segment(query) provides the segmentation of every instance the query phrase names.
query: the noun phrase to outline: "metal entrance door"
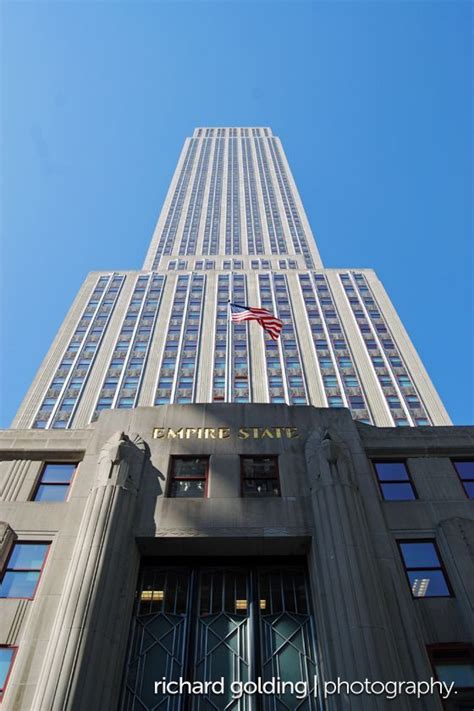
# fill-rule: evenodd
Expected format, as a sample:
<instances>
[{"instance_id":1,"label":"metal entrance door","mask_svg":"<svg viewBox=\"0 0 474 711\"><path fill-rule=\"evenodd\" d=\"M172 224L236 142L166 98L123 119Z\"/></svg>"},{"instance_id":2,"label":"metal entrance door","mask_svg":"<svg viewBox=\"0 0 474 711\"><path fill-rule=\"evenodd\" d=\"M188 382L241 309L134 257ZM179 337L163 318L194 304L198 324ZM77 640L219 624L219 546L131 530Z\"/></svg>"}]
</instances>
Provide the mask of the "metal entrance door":
<instances>
[{"instance_id":1,"label":"metal entrance door","mask_svg":"<svg viewBox=\"0 0 474 711\"><path fill-rule=\"evenodd\" d=\"M145 565L141 573L137 594L137 602L132 627L121 709L125 711L240 711L309 711L321 708L311 694L317 673L313 622L310 611L307 580L303 566L218 566L166 567L159 565ZM300 700L287 689L286 693L241 695L242 684L258 681L268 684L272 681L305 682L309 696ZM173 691L181 680L192 684L223 681L223 685L208 689L203 693L166 693L162 685L155 688L155 682L174 682Z\"/></svg>"}]
</instances>

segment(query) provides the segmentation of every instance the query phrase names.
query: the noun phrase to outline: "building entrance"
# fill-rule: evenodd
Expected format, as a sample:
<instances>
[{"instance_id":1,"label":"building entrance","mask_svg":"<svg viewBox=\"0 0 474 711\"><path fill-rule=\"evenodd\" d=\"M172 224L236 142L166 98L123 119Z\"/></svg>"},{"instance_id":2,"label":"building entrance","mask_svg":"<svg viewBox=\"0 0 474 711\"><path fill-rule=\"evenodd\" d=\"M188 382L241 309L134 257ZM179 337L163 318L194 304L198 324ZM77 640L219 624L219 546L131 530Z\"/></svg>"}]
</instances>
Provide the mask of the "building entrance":
<instances>
[{"instance_id":1,"label":"building entrance","mask_svg":"<svg viewBox=\"0 0 474 711\"><path fill-rule=\"evenodd\" d=\"M158 709L165 711L276 711L293 710L310 711L320 708L313 694L317 670L314 632L309 600L307 576L303 565L198 565L179 567L148 564L142 568L137 593L137 600L132 626L121 709L125 711L147 711Z\"/></svg>"}]
</instances>

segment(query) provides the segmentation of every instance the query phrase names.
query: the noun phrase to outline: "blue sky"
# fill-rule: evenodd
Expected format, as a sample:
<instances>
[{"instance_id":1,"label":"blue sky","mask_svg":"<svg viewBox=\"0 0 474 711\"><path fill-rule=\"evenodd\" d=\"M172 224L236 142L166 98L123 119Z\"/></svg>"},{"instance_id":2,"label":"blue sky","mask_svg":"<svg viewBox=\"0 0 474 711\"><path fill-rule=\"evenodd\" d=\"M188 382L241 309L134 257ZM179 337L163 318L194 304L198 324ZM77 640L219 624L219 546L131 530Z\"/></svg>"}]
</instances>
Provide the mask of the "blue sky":
<instances>
[{"instance_id":1,"label":"blue sky","mask_svg":"<svg viewBox=\"0 0 474 711\"><path fill-rule=\"evenodd\" d=\"M2 6L2 78L1 131L3 159L1 197L1 425L7 428L88 270L140 268L183 142L196 125L268 125L281 137L326 267L373 267L383 282L455 424L473 423L473 250L472 41L473 3L452 1L256 2L38 2L4 2Z\"/></svg>"}]
</instances>

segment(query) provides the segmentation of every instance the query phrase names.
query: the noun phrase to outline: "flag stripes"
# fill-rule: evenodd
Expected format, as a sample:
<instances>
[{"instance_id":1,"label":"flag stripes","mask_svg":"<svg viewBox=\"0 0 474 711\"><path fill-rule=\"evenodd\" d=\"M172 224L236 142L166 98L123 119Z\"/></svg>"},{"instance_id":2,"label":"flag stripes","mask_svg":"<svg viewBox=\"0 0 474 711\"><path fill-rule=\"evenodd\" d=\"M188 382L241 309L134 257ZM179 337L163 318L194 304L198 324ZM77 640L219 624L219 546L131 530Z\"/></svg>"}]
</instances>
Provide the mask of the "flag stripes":
<instances>
[{"instance_id":1,"label":"flag stripes","mask_svg":"<svg viewBox=\"0 0 474 711\"><path fill-rule=\"evenodd\" d=\"M229 302L231 313L231 322L240 322L252 320L257 321L273 340L278 340L283 326L283 322L266 309L233 303Z\"/></svg>"}]
</instances>

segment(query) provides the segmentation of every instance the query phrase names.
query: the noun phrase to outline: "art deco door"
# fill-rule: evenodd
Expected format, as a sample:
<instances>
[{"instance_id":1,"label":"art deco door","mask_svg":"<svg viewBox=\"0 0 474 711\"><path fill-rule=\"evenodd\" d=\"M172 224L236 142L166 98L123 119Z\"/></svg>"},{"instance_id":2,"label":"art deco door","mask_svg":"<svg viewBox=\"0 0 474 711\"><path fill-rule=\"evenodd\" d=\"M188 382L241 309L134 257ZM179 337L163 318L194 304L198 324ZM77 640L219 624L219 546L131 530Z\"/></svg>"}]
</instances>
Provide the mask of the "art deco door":
<instances>
[{"instance_id":1,"label":"art deco door","mask_svg":"<svg viewBox=\"0 0 474 711\"><path fill-rule=\"evenodd\" d=\"M121 709L125 711L150 711L156 709L164 711L296 711L308 711L319 708L311 693L317 672L313 625L310 610L307 581L303 566L271 565L166 567L158 565L145 565L140 577L135 614L133 621ZM260 678L264 682L279 680L307 683L308 697L298 700L293 693L238 696L239 685L231 686L233 682L250 682ZM181 678L193 683L224 679L224 692L197 694L166 694L160 689L155 694L155 681L177 681Z\"/></svg>"}]
</instances>

